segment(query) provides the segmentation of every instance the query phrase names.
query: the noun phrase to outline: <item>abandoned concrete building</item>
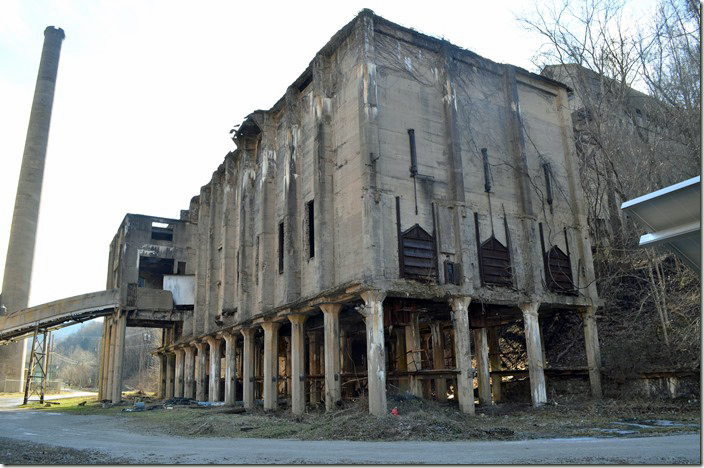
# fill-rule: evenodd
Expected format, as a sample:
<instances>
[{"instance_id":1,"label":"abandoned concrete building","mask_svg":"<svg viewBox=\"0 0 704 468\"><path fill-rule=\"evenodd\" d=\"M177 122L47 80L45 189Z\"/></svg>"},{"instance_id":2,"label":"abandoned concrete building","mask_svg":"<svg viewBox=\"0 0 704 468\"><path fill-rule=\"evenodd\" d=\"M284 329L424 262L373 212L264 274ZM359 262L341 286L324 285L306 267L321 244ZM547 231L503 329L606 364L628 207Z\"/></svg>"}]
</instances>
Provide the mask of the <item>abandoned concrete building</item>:
<instances>
[{"instance_id":1,"label":"abandoned concrete building","mask_svg":"<svg viewBox=\"0 0 704 468\"><path fill-rule=\"evenodd\" d=\"M513 66L498 64L445 42L399 26L365 9L330 40L271 110L253 112L232 132L236 146L178 219L127 214L110 247L107 288L123 290L128 305L105 319L101 355L99 398L121 400L125 326L163 327L163 346L156 351L161 363L161 396L192 398L253 407L260 399L269 411L283 402L297 415L320 403L333 411L341 400L364 397L372 414L387 413L387 392L403 392L440 401L456 400L464 413L475 412L474 379L480 405L501 401L502 378L517 369L501 369L501 324L522 322L532 403L537 406L547 401L540 320L558 313L579 314L583 317L589 380L593 396L601 396L600 359L595 317L599 301L594 280L591 249L565 85ZM136 300L147 289L153 290L150 306Z\"/></svg>"}]
</instances>

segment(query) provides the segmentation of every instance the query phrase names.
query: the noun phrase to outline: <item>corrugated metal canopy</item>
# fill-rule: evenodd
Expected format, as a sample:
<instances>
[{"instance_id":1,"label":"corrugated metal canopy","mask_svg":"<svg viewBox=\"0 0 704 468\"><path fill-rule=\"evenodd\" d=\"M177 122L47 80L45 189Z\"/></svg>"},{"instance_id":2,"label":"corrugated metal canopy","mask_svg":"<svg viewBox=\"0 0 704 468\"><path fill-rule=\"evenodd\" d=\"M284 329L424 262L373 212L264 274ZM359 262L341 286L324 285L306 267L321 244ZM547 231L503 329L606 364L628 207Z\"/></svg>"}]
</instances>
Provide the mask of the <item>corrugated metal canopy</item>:
<instances>
[{"instance_id":1,"label":"corrugated metal canopy","mask_svg":"<svg viewBox=\"0 0 704 468\"><path fill-rule=\"evenodd\" d=\"M649 232L640 238L640 246L663 245L671 250L686 264L701 274L701 197L700 176L693 178L623 203L621 207L626 214Z\"/></svg>"}]
</instances>

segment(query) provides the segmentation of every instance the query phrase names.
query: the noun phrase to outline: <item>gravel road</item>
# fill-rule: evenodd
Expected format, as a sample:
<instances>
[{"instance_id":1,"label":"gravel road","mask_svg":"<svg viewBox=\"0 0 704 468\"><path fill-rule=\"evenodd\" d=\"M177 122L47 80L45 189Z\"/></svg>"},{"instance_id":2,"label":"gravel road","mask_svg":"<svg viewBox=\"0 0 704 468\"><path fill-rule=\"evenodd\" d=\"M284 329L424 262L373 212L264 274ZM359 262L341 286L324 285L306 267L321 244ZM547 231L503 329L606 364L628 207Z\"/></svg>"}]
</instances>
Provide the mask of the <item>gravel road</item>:
<instances>
[{"instance_id":1,"label":"gravel road","mask_svg":"<svg viewBox=\"0 0 704 468\"><path fill-rule=\"evenodd\" d=\"M309 441L270 439L187 438L164 435L146 435L129 432L119 427L115 418L97 415L73 415L60 413L28 411L0 411L0 434L8 439L53 445L68 449L89 450L103 452L106 464L115 459L142 464L287 464L302 463L328 464L332 463L415 464L420 463L443 464L530 464L574 463L587 464L597 463L644 464L701 463L700 433L657 437L542 439L520 441L396 442ZM7 449L0 451L0 463L18 463L1 459ZM94 456L91 463L101 463Z\"/></svg>"}]
</instances>

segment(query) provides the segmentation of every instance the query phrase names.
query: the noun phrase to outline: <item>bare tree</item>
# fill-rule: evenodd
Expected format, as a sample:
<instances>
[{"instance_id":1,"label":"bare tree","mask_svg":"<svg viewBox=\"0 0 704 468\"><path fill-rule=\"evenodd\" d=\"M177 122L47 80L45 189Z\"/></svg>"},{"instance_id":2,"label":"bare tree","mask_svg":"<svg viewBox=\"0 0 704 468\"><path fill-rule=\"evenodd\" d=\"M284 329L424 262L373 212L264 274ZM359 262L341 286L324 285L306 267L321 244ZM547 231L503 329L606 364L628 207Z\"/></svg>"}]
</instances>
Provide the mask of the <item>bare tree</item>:
<instances>
[{"instance_id":1,"label":"bare tree","mask_svg":"<svg viewBox=\"0 0 704 468\"><path fill-rule=\"evenodd\" d=\"M618 0L560 0L554 3L536 5L534 12L518 20L546 40L534 60L544 75L565 83L571 88L570 105L592 240L596 249L594 257L600 293L606 304L601 313L600 333L606 364L618 371L641 370L645 368L691 366L698 365L700 346L699 280L672 255L637 248L638 231L619 211L623 201L700 174L700 5L690 0L663 0L653 15L635 18L625 3Z\"/></svg>"}]
</instances>

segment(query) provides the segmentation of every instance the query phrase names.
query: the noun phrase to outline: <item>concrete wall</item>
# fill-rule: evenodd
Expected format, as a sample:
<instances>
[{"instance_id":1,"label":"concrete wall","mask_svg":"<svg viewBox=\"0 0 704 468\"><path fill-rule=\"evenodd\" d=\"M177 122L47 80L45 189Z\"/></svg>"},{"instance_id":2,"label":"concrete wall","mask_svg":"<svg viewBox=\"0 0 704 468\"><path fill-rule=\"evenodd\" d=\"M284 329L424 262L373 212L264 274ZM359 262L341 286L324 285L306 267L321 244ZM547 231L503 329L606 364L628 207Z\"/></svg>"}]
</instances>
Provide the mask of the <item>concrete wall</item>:
<instances>
[{"instance_id":1,"label":"concrete wall","mask_svg":"<svg viewBox=\"0 0 704 468\"><path fill-rule=\"evenodd\" d=\"M468 295L496 303L513 305L525 301L570 305L589 305L598 300L594 286L583 287L576 297L547 292L538 227L542 223L547 250L553 245L570 254L573 278L580 287L593 283L592 261L574 154L573 138L565 86L508 65L500 65L436 39L424 36L364 12L332 38L271 110L253 112L238 128L234 137L237 149L229 153L174 226L173 246L149 239L147 226L153 218L128 215L111 248L111 267L108 283L134 282L139 254L187 261L186 274L195 274L194 312L175 341L186 341L293 307L305 307L307 301L363 284L400 296L438 299L453 294ZM398 197L401 232L417 224L436 238L439 284L424 284L400 278L396 198ZM510 248L513 286L509 288L481 287L474 215L478 218L480 243L492 236ZM460 262L463 274L461 285L445 285L443 261ZM414 129L417 154L417 175L411 174L409 129ZM486 194L482 148L488 149L492 190ZM545 162L551 164L553 201L546 202ZM309 249L309 202L314 208L314 256ZM280 224L284 235L280 250Z\"/></svg>"}]
</instances>

